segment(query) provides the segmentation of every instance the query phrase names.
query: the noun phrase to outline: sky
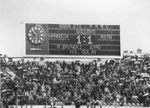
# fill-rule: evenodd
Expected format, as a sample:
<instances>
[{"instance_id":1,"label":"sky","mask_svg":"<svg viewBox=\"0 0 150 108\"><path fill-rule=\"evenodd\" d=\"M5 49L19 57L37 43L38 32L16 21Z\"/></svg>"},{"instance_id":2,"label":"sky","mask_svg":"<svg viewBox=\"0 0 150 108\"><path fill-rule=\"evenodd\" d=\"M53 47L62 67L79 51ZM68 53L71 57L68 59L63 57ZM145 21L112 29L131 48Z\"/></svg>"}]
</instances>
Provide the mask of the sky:
<instances>
[{"instance_id":1,"label":"sky","mask_svg":"<svg viewBox=\"0 0 150 108\"><path fill-rule=\"evenodd\" d=\"M121 42L121 53L125 50L134 51L134 53L138 47L144 52L150 52L150 35L149 37L150 31L150 0L0 0L0 54L6 54L13 57L21 56L25 56L25 23L33 23L56 24L81 24L112 25L120 25L120 29L121 33L120 32Z\"/></svg>"}]
</instances>

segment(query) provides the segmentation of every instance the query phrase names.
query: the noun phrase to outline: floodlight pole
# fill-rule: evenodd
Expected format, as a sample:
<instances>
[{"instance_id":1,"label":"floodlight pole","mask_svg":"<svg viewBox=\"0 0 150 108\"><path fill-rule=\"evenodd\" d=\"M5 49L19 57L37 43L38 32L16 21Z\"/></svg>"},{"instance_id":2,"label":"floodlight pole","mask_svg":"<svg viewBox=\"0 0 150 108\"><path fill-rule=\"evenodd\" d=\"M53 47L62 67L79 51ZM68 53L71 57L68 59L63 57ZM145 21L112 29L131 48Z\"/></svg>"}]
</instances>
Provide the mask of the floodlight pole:
<instances>
[{"instance_id":1,"label":"floodlight pole","mask_svg":"<svg viewBox=\"0 0 150 108\"><path fill-rule=\"evenodd\" d=\"M1 81L1 72L0 75L0 108L3 108L2 100L1 95L1 84L2 86ZM1 68L2 60L2 55L0 53L0 73L2 70L2 66Z\"/></svg>"}]
</instances>

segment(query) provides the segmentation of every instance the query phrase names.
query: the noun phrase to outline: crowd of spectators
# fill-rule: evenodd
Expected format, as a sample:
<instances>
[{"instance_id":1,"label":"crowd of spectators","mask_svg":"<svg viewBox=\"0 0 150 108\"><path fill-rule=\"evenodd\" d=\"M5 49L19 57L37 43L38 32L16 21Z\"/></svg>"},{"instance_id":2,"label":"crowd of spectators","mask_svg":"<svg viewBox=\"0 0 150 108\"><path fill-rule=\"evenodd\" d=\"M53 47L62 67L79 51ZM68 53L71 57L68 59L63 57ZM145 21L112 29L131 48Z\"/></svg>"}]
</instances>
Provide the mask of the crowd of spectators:
<instances>
[{"instance_id":1,"label":"crowd of spectators","mask_svg":"<svg viewBox=\"0 0 150 108\"><path fill-rule=\"evenodd\" d=\"M149 81L150 77L150 62L149 58L128 57L124 57L121 59L117 59L107 60L102 65L101 61L94 60L94 61L87 63L83 63L79 61L72 62L58 61L53 62L44 60L42 57L39 61L24 61L24 59L17 61L13 61L13 59L6 60L3 58L1 62L1 88L2 100L4 105L48 105L56 104L71 105L78 103L82 105L92 104L93 105L104 105L135 106L150 106L150 85Z\"/></svg>"}]
</instances>

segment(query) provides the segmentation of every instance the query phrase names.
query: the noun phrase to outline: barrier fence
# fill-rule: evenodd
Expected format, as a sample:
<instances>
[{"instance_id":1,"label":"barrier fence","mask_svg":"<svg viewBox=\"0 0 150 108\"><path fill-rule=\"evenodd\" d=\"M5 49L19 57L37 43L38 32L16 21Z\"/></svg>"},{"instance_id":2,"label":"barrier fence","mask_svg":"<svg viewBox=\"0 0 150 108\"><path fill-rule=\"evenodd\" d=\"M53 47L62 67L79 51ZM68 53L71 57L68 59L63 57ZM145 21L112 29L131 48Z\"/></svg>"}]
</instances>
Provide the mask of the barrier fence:
<instances>
[{"instance_id":1,"label":"barrier fence","mask_svg":"<svg viewBox=\"0 0 150 108\"><path fill-rule=\"evenodd\" d=\"M62 105L56 106L46 105L48 106L40 105L24 105L22 106L18 105L20 106L13 105L12 106L8 106L8 108L75 108L75 106L73 105ZM136 107L130 106L100 106L102 105L96 106L91 106L83 105L79 107L82 108L150 108L150 107L144 107L138 106L140 107L134 106Z\"/></svg>"}]
</instances>

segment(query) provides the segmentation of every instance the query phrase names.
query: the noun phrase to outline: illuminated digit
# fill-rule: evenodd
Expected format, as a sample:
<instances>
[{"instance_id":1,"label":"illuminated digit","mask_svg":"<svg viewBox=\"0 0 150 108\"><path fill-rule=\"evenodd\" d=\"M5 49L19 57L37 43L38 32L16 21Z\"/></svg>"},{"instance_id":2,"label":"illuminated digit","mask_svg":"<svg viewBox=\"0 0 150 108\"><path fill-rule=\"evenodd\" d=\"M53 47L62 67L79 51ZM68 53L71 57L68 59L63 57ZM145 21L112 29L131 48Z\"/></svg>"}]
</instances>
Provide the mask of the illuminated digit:
<instances>
[{"instance_id":1,"label":"illuminated digit","mask_svg":"<svg viewBox=\"0 0 150 108\"><path fill-rule=\"evenodd\" d=\"M91 36L90 34L88 38L89 40L88 44L92 44L91 40Z\"/></svg>"},{"instance_id":2,"label":"illuminated digit","mask_svg":"<svg viewBox=\"0 0 150 108\"><path fill-rule=\"evenodd\" d=\"M77 38L78 42L77 40L77 44L81 44L80 37L80 35L78 35Z\"/></svg>"}]
</instances>

